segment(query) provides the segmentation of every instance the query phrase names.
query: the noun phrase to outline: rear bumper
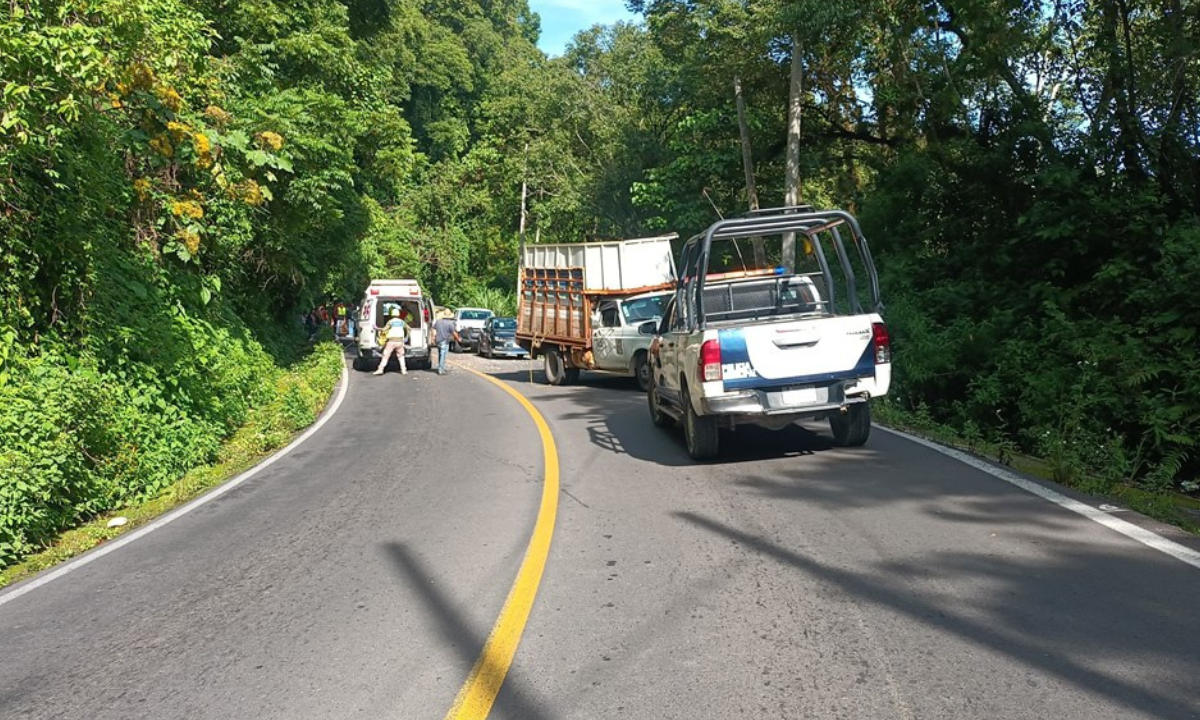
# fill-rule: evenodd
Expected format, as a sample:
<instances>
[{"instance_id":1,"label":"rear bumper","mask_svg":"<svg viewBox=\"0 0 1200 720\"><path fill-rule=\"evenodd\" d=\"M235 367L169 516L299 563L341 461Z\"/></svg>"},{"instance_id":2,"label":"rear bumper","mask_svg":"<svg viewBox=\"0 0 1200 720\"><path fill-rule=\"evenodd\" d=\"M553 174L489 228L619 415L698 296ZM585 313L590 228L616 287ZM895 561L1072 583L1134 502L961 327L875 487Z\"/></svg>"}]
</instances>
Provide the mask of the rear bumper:
<instances>
[{"instance_id":1,"label":"rear bumper","mask_svg":"<svg viewBox=\"0 0 1200 720\"><path fill-rule=\"evenodd\" d=\"M699 398L702 414L723 417L735 424L774 424L802 419L824 417L841 410L844 406L868 401L869 394L845 395L845 384L836 383L828 386L784 388L768 390L749 390L730 392L717 396Z\"/></svg>"},{"instance_id":2,"label":"rear bumper","mask_svg":"<svg viewBox=\"0 0 1200 720\"><path fill-rule=\"evenodd\" d=\"M430 348L422 346L416 347L409 346L405 348L405 359L412 358L423 359L431 356ZM380 357L382 354L382 348L377 346L369 346L367 347L359 346L359 353L361 357L372 358Z\"/></svg>"},{"instance_id":3,"label":"rear bumper","mask_svg":"<svg viewBox=\"0 0 1200 720\"><path fill-rule=\"evenodd\" d=\"M529 355L529 353L526 349L519 346L513 347L492 347L488 349L492 354L500 356L519 357L524 357Z\"/></svg>"}]
</instances>

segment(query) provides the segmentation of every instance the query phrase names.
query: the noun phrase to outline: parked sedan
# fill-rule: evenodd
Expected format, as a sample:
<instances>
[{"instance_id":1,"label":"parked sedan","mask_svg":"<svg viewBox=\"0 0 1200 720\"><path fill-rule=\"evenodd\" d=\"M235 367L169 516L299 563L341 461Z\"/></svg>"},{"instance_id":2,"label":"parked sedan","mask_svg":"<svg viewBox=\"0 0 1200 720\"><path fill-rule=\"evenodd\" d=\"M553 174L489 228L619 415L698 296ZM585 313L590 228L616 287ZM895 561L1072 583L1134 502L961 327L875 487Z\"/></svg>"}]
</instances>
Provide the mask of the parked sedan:
<instances>
[{"instance_id":1,"label":"parked sedan","mask_svg":"<svg viewBox=\"0 0 1200 720\"><path fill-rule=\"evenodd\" d=\"M492 317L487 320L478 338L477 350L479 354L490 358L499 355L514 357L523 357L528 355L527 351L516 343L516 318L502 317Z\"/></svg>"}]
</instances>

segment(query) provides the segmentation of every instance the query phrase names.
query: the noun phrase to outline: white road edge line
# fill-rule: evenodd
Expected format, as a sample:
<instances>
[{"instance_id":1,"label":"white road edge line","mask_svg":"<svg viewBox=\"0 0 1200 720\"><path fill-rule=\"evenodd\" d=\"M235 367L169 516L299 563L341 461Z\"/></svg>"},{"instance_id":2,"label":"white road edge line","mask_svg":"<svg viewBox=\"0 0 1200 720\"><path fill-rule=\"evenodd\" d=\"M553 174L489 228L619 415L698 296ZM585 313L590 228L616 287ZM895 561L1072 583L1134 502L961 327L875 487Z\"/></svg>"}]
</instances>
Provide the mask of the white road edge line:
<instances>
[{"instance_id":1,"label":"white road edge line","mask_svg":"<svg viewBox=\"0 0 1200 720\"><path fill-rule=\"evenodd\" d=\"M12 601L23 595L62 577L164 526L228 492L243 483L288 454L318 431L335 415L343 401L348 389L349 373L343 358L340 382L341 386L332 406L309 428L285 447L257 465L204 495L169 513L130 534L125 535L57 568L48 573L6 592L0 592L0 606Z\"/></svg>"},{"instance_id":2,"label":"white road edge line","mask_svg":"<svg viewBox=\"0 0 1200 720\"><path fill-rule=\"evenodd\" d=\"M1163 553L1194 567L1200 568L1200 553L1139 526L1112 516L1106 512L1083 503L963 452L904 432L876 425L878 429L934 450L984 472L1102 525L1159 552Z\"/></svg>"}]
</instances>

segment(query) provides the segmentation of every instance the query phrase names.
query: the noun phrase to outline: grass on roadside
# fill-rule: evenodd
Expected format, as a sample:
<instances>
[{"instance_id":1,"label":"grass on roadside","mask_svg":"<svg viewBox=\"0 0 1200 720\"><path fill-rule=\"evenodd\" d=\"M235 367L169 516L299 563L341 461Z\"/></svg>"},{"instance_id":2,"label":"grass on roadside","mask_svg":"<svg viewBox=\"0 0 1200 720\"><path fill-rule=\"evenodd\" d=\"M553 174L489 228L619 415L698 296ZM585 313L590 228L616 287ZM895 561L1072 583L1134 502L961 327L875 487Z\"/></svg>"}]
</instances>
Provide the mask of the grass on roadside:
<instances>
[{"instance_id":1,"label":"grass on roadside","mask_svg":"<svg viewBox=\"0 0 1200 720\"><path fill-rule=\"evenodd\" d=\"M194 468L154 499L106 513L74 529L62 533L44 550L0 571L0 588L13 584L146 524L245 471L288 443L300 432L312 424L327 404L342 369L342 348L335 343L325 342L316 346L308 359L286 370L281 370L274 380L276 392L272 401L251 410L244 425L224 443L214 464ZM116 517L124 517L127 523L119 527L108 528L108 521Z\"/></svg>"},{"instance_id":2,"label":"grass on roadside","mask_svg":"<svg viewBox=\"0 0 1200 720\"><path fill-rule=\"evenodd\" d=\"M989 441L976 437L968 437L952 428L939 424L920 414L906 411L886 403L873 404L874 421L1010 467L1020 472L1045 480L1058 483L1110 503L1124 506L1152 518L1175 526L1200 536L1200 500L1176 493L1151 491L1126 484L1110 484L1093 477L1064 477L1064 473L1056 469L1051 461L1018 453L1012 444Z\"/></svg>"}]
</instances>

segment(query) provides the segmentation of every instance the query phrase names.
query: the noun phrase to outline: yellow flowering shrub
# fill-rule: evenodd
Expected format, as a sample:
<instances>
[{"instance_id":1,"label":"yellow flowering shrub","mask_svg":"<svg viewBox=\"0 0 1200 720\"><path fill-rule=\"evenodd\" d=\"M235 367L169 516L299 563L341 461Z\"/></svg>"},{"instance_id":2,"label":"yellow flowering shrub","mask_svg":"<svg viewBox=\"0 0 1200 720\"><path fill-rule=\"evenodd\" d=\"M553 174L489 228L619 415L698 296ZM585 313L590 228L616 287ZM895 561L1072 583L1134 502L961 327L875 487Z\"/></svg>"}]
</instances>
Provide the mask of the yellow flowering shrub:
<instances>
[{"instance_id":1,"label":"yellow flowering shrub","mask_svg":"<svg viewBox=\"0 0 1200 720\"><path fill-rule=\"evenodd\" d=\"M216 105L209 105L205 110L205 116L218 125L223 125L232 120L232 114Z\"/></svg>"},{"instance_id":2,"label":"yellow flowering shrub","mask_svg":"<svg viewBox=\"0 0 1200 720\"><path fill-rule=\"evenodd\" d=\"M276 133L269 131L264 131L257 136L264 146L269 147L272 151L277 151L281 149L284 141L282 136Z\"/></svg>"},{"instance_id":3,"label":"yellow flowering shrub","mask_svg":"<svg viewBox=\"0 0 1200 720\"><path fill-rule=\"evenodd\" d=\"M200 238L197 233L190 229L185 228L179 230L175 236L184 246L190 254L194 256L198 252L200 243Z\"/></svg>"},{"instance_id":4,"label":"yellow flowering shrub","mask_svg":"<svg viewBox=\"0 0 1200 720\"><path fill-rule=\"evenodd\" d=\"M198 155L206 155L210 154L212 149L211 142L206 135L200 132L192 133L192 144Z\"/></svg>"},{"instance_id":5,"label":"yellow flowering shrub","mask_svg":"<svg viewBox=\"0 0 1200 720\"><path fill-rule=\"evenodd\" d=\"M148 198L151 188L151 184L149 180L145 178L139 178L133 181L133 187L140 201L144 201Z\"/></svg>"},{"instance_id":6,"label":"yellow flowering shrub","mask_svg":"<svg viewBox=\"0 0 1200 720\"><path fill-rule=\"evenodd\" d=\"M164 135L160 135L150 139L149 144L152 150L163 157L173 157L174 153L174 148L168 136Z\"/></svg>"},{"instance_id":7,"label":"yellow flowering shrub","mask_svg":"<svg viewBox=\"0 0 1200 720\"><path fill-rule=\"evenodd\" d=\"M183 99L175 89L164 86L157 87L155 93L163 104L166 107L173 112L178 112L182 109L183 103Z\"/></svg>"},{"instance_id":8,"label":"yellow flowering shrub","mask_svg":"<svg viewBox=\"0 0 1200 720\"><path fill-rule=\"evenodd\" d=\"M202 206L198 202L190 200L172 202L171 213L177 217L191 219L199 219L203 217L204 213Z\"/></svg>"},{"instance_id":9,"label":"yellow flowering shrub","mask_svg":"<svg viewBox=\"0 0 1200 720\"><path fill-rule=\"evenodd\" d=\"M252 179L248 179L243 183L239 184L238 193L241 197L243 201L252 206L257 207L264 204L265 200L262 190L256 181Z\"/></svg>"}]
</instances>

